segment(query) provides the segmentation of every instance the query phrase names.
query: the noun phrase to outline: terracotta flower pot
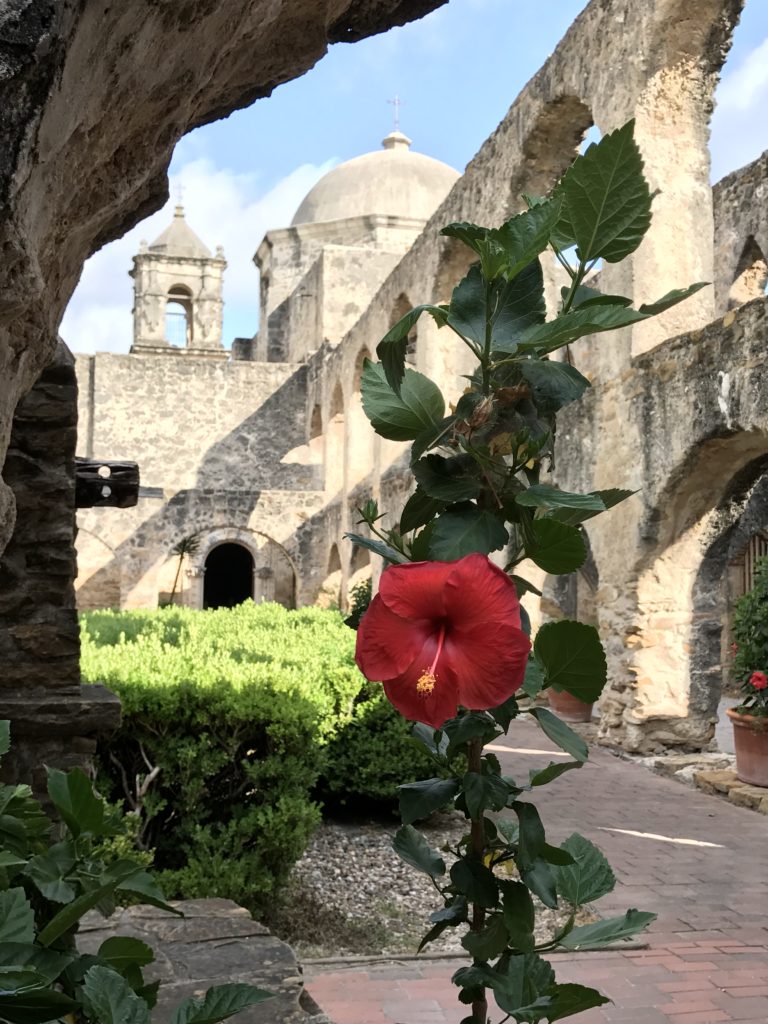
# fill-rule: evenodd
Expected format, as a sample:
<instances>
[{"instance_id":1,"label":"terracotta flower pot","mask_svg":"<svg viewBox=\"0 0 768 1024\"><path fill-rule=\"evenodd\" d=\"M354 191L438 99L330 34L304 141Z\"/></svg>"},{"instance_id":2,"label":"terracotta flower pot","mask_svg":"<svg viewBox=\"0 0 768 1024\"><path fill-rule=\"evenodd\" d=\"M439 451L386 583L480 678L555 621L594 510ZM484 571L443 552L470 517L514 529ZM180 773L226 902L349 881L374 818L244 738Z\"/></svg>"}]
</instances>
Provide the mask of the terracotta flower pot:
<instances>
[{"instance_id":1,"label":"terracotta flower pot","mask_svg":"<svg viewBox=\"0 0 768 1024\"><path fill-rule=\"evenodd\" d=\"M584 702L564 691L558 693L548 688L547 696L550 707L555 712L565 721L574 722L591 722L593 704Z\"/></svg>"},{"instance_id":2,"label":"terracotta flower pot","mask_svg":"<svg viewBox=\"0 0 768 1024\"><path fill-rule=\"evenodd\" d=\"M737 775L742 781L755 786L768 788L768 718L742 714L731 708L726 712L733 724Z\"/></svg>"}]
</instances>

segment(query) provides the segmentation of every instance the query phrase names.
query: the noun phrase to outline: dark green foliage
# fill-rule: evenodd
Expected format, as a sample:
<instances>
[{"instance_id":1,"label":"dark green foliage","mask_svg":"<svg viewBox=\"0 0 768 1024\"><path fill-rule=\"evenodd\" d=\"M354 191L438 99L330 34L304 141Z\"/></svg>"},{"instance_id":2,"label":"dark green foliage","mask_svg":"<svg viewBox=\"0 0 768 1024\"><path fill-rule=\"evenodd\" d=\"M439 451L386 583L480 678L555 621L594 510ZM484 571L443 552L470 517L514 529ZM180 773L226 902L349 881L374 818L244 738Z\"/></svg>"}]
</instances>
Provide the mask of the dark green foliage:
<instances>
[{"instance_id":1,"label":"dark green foliage","mask_svg":"<svg viewBox=\"0 0 768 1024\"><path fill-rule=\"evenodd\" d=\"M53 1020L88 1021L92 1024L150 1024L150 1012L156 1002L159 982L144 984L143 968L155 960L151 948L136 938L115 936L103 942L96 955L79 955L74 941L83 914L95 908L108 918L121 897L148 904L181 917L180 911L169 906L141 859L119 857L109 846L126 833L122 818L94 790L91 782L79 767L66 772L48 768L48 797L59 821L49 820L27 785L0 785L1 828L0 835L0 1020L13 1024L44 1024ZM271 994L245 984L211 987L202 1000L186 999L173 1014L175 1024L215 1024L250 1006L269 998ZM0 757L10 748L9 722L0 721Z\"/></svg>"},{"instance_id":2,"label":"dark green foliage","mask_svg":"<svg viewBox=\"0 0 768 1024\"><path fill-rule=\"evenodd\" d=\"M735 650L732 673L734 678L741 686L744 698L739 711L761 717L768 716L768 688L763 686L764 676L768 675L768 556L756 561L753 588L734 603L733 628Z\"/></svg>"}]
</instances>

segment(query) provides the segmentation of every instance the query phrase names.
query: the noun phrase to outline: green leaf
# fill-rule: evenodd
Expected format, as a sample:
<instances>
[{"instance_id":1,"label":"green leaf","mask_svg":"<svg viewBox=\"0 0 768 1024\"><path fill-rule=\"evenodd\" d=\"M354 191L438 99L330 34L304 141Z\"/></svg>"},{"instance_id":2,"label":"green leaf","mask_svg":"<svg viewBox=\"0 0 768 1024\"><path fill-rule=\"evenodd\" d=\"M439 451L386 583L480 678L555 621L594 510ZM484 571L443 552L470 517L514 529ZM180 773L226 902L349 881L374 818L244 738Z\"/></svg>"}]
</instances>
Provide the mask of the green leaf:
<instances>
[{"instance_id":1,"label":"green leaf","mask_svg":"<svg viewBox=\"0 0 768 1024\"><path fill-rule=\"evenodd\" d=\"M203 999L188 998L181 1003L171 1018L170 1024L216 1024L240 1012L248 1007L274 997L272 993L241 983L232 983L211 987L206 993Z\"/></svg>"},{"instance_id":2,"label":"green leaf","mask_svg":"<svg viewBox=\"0 0 768 1024\"><path fill-rule=\"evenodd\" d=\"M11 744L10 735L10 720L0 720L0 758L10 751Z\"/></svg>"},{"instance_id":3,"label":"green leaf","mask_svg":"<svg viewBox=\"0 0 768 1024\"><path fill-rule=\"evenodd\" d=\"M462 945L474 959L484 961L497 957L506 949L508 941L508 934L505 919L501 914L494 914L489 917L482 930L478 932L472 931L467 932L460 941Z\"/></svg>"},{"instance_id":4,"label":"green leaf","mask_svg":"<svg viewBox=\"0 0 768 1024\"><path fill-rule=\"evenodd\" d=\"M96 965L90 968L85 976L83 987L84 1000L89 1017L96 1020L101 1024L149 1024L150 1017L148 1005L133 990L124 978L111 968Z\"/></svg>"},{"instance_id":5,"label":"green leaf","mask_svg":"<svg viewBox=\"0 0 768 1024\"><path fill-rule=\"evenodd\" d=\"M578 529L550 518L540 518L534 520L531 527L535 546L525 553L541 568L548 573L558 575L567 574L575 571L582 566L586 558L586 547L582 536Z\"/></svg>"},{"instance_id":6,"label":"green leaf","mask_svg":"<svg viewBox=\"0 0 768 1024\"><path fill-rule=\"evenodd\" d=\"M143 869L133 862L123 860L113 863L109 868L109 874L102 875L101 884L92 890L83 894L62 908L47 924L40 933L37 940L42 946L49 946L62 935L71 930L84 914L105 899L111 896L123 879L142 873Z\"/></svg>"},{"instance_id":7,"label":"green leaf","mask_svg":"<svg viewBox=\"0 0 768 1024\"><path fill-rule=\"evenodd\" d=\"M549 993L551 1001L546 1013L546 1019L552 1024L557 1021L605 1004L611 1001L597 990L574 983L554 985Z\"/></svg>"},{"instance_id":8,"label":"green leaf","mask_svg":"<svg viewBox=\"0 0 768 1024\"><path fill-rule=\"evenodd\" d=\"M451 801L458 791L459 787L458 779L445 779L433 778L427 780L398 786L400 815L404 824L408 825L425 818Z\"/></svg>"},{"instance_id":9,"label":"green leaf","mask_svg":"<svg viewBox=\"0 0 768 1024\"><path fill-rule=\"evenodd\" d=\"M519 714L519 708L516 697L512 696L498 706L489 710L489 712L504 732L506 733L512 720Z\"/></svg>"},{"instance_id":10,"label":"green leaf","mask_svg":"<svg viewBox=\"0 0 768 1024\"><path fill-rule=\"evenodd\" d=\"M0 1019L11 1024L44 1024L49 1021L58 1020L78 1009L79 1004L67 996L53 989L48 988L43 990L33 991L17 995L0 995Z\"/></svg>"},{"instance_id":11,"label":"green leaf","mask_svg":"<svg viewBox=\"0 0 768 1024\"><path fill-rule=\"evenodd\" d=\"M436 427L443 418L445 410L444 401L439 389L430 379L410 369L406 369L399 395L395 392L387 381L383 365L365 360L361 380L361 391L363 408L375 431L385 438L398 441L413 440L428 429Z\"/></svg>"},{"instance_id":12,"label":"green leaf","mask_svg":"<svg viewBox=\"0 0 768 1024\"><path fill-rule=\"evenodd\" d=\"M616 881L614 874L608 862L598 847L582 836L574 833L560 845L572 856L575 863L556 869L556 881L558 893L574 906L580 906L592 902L613 891Z\"/></svg>"},{"instance_id":13,"label":"green leaf","mask_svg":"<svg viewBox=\"0 0 768 1024\"><path fill-rule=\"evenodd\" d=\"M465 276L454 289L452 294L447 322L449 326L481 348L485 345L487 309L486 301L489 285L485 280L479 265L474 264Z\"/></svg>"},{"instance_id":14,"label":"green leaf","mask_svg":"<svg viewBox=\"0 0 768 1024\"><path fill-rule=\"evenodd\" d=\"M600 512L605 510L605 506L601 498L594 494L581 494L565 491L547 484L535 484L518 494L515 499L517 504L526 507L544 508L548 510L563 508Z\"/></svg>"},{"instance_id":15,"label":"green leaf","mask_svg":"<svg viewBox=\"0 0 768 1024\"><path fill-rule=\"evenodd\" d=\"M577 525L599 514L599 511L572 509L555 509L551 514L550 518L571 525ZM614 488L592 492L592 495L600 499L603 503L605 511L609 509L630 497L636 492L628 490Z\"/></svg>"},{"instance_id":16,"label":"green leaf","mask_svg":"<svg viewBox=\"0 0 768 1024\"><path fill-rule=\"evenodd\" d=\"M14 995L32 991L39 990L47 985L47 978L38 971L31 967L24 967L15 965L11 966L0 965L0 998L7 995L14 994Z\"/></svg>"},{"instance_id":17,"label":"green leaf","mask_svg":"<svg viewBox=\"0 0 768 1024\"><path fill-rule=\"evenodd\" d=\"M412 445L410 457L411 463L415 462L427 451L441 443L443 439L451 434L453 426L457 418L454 414L442 418L439 422L430 425L417 436Z\"/></svg>"},{"instance_id":18,"label":"green leaf","mask_svg":"<svg viewBox=\"0 0 768 1024\"><path fill-rule=\"evenodd\" d=\"M535 658L534 654L531 654L526 665L526 670L521 691L533 699L544 687L544 672L542 667Z\"/></svg>"},{"instance_id":19,"label":"green leaf","mask_svg":"<svg viewBox=\"0 0 768 1024\"><path fill-rule=\"evenodd\" d=\"M466 772L463 778L463 786L466 804L470 817L479 819L485 810L498 811L505 807L510 793L510 788L500 776L494 774L486 775L474 772Z\"/></svg>"},{"instance_id":20,"label":"green leaf","mask_svg":"<svg viewBox=\"0 0 768 1024\"><path fill-rule=\"evenodd\" d=\"M34 883L45 898L54 902L67 903L75 898L76 892L75 887L64 879L71 872L76 862L76 854L74 844L68 841L53 845L44 853L33 857L29 862L24 872Z\"/></svg>"},{"instance_id":21,"label":"green leaf","mask_svg":"<svg viewBox=\"0 0 768 1024\"><path fill-rule=\"evenodd\" d=\"M651 194L643 173L643 161L634 138L634 118L622 127L607 135L576 159L564 176L561 186L567 205L567 212L581 260L586 262L601 258L610 263L620 262L637 249L651 223Z\"/></svg>"},{"instance_id":22,"label":"green leaf","mask_svg":"<svg viewBox=\"0 0 768 1024\"><path fill-rule=\"evenodd\" d=\"M450 740L445 753L449 759L465 744L474 739L481 739L483 745L500 734L494 719L487 712L467 712L455 718L447 721L443 726L443 730Z\"/></svg>"},{"instance_id":23,"label":"green leaf","mask_svg":"<svg viewBox=\"0 0 768 1024\"><path fill-rule=\"evenodd\" d=\"M151 905L179 917L184 917L183 912L175 908L166 902L164 895L150 873L144 869L136 873L131 874L119 881L116 887L116 891L128 893L139 898L139 903ZM115 865L111 865L108 871L114 870ZM117 862L118 865L129 862Z\"/></svg>"},{"instance_id":24,"label":"green leaf","mask_svg":"<svg viewBox=\"0 0 768 1024\"><path fill-rule=\"evenodd\" d=\"M402 511L399 525L400 533L405 534L428 523L445 507L446 502L429 496L418 485L414 492L407 501Z\"/></svg>"},{"instance_id":25,"label":"green leaf","mask_svg":"<svg viewBox=\"0 0 768 1024\"><path fill-rule=\"evenodd\" d=\"M479 468L471 456L463 455L446 458L432 453L411 466L415 478L425 494L444 503L455 503L476 497L480 493L481 485L478 475Z\"/></svg>"},{"instance_id":26,"label":"green leaf","mask_svg":"<svg viewBox=\"0 0 768 1024\"><path fill-rule=\"evenodd\" d=\"M143 967L153 962L155 958L152 950L147 944L136 938L121 936L114 936L104 941L98 951L97 956L113 969L122 975L126 969L134 966Z\"/></svg>"},{"instance_id":27,"label":"green leaf","mask_svg":"<svg viewBox=\"0 0 768 1024\"><path fill-rule=\"evenodd\" d=\"M17 967L31 967L44 977L46 983L53 983L66 968L76 958L69 954L48 950L31 943L9 942L0 942L0 964L13 965Z\"/></svg>"},{"instance_id":28,"label":"green leaf","mask_svg":"<svg viewBox=\"0 0 768 1024\"><path fill-rule=\"evenodd\" d=\"M656 315L670 308L694 294L703 288L708 286L711 282L699 282L685 288L673 290L667 293L660 299L653 303L643 304L639 307L639 312L649 315Z\"/></svg>"},{"instance_id":29,"label":"green leaf","mask_svg":"<svg viewBox=\"0 0 768 1024\"><path fill-rule=\"evenodd\" d=\"M482 510L473 504L467 503L452 507L441 514L435 522L430 545L431 557L436 560L452 561L474 552L486 554L502 548L508 541L508 532L500 520L486 510Z\"/></svg>"},{"instance_id":30,"label":"green leaf","mask_svg":"<svg viewBox=\"0 0 768 1024\"><path fill-rule=\"evenodd\" d=\"M584 740L560 719L545 707L530 708L529 713L535 717L543 732L562 749L580 762L585 762L588 758L588 749Z\"/></svg>"},{"instance_id":31,"label":"green leaf","mask_svg":"<svg viewBox=\"0 0 768 1024\"><path fill-rule=\"evenodd\" d=\"M579 761L571 762L551 762L546 768L530 772L530 777L529 786L535 787L547 784L569 771L575 769L582 767L583 762Z\"/></svg>"},{"instance_id":32,"label":"green leaf","mask_svg":"<svg viewBox=\"0 0 768 1024\"><path fill-rule=\"evenodd\" d=\"M26 865L27 861L25 858L19 857L6 850L0 850L0 870L10 871L17 873L12 869L16 869Z\"/></svg>"},{"instance_id":33,"label":"green leaf","mask_svg":"<svg viewBox=\"0 0 768 1024\"><path fill-rule=\"evenodd\" d=\"M554 973L550 965L533 953L509 957L500 969L481 968L484 984L492 988L498 1007L521 1022L543 1020L546 1014L537 1011L549 1007L549 999L545 996L554 983Z\"/></svg>"},{"instance_id":34,"label":"green leaf","mask_svg":"<svg viewBox=\"0 0 768 1024\"><path fill-rule=\"evenodd\" d=\"M80 768L75 768L66 773L54 768L47 768L48 781L47 787L50 798L74 838L86 833L98 836L103 835L105 810L104 800L95 793L92 782Z\"/></svg>"},{"instance_id":35,"label":"green leaf","mask_svg":"<svg viewBox=\"0 0 768 1024\"><path fill-rule=\"evenodd\" d=\"M403 554L382 541L352 533L349 533L344 536L353 542L353 544L371 551L379 555L387 561L394 564L401 564L409 561Z\"/></svg>"},{"instance_id":36,"label":"green leaf","mask_svg":"<svg viewBox=\"0 0 768 1024\"><path fill-rule=\"evenodd\" d=\"M558 905L555 879L553 871L549 864L544 857L538 857L524 868L519 868L521 877L532 893L538 897L544 905L551 909L556 909Z\"/></svg>"},{"instance_id":37,"label":"green leaf","mask_svg":"<svg viewBox=\"0 0 768 1024\"><path fill-rule=\"evenodd\" d=\"M498 242L504 252L506 259L505 275L510 279L516 276L548 247L550 236L561 213L561 199L557 197L549 199L530 209L509 219L499 229L493 229L488 232L488 239Z\"/></svg>"},{"instance_id":38,"label":"green leaf","mask_svg":"<svg viewBox=\"0 0 768 1024\"><path fill-rule=\"evenodd\" d=\"M491 318L491 350L512 354L516 350L517 345L526 330L544 322L546 314L542 268L538 258L520 271L514 279L508 282L496 282L491 294L492 313Z\"/></svg>"},{"instance_id":39,"label":"green leaf","mask_svg":"<svg viewBox=\"0 0 768 1024\"><path fill-rule=\"evenodd\" d=\"M440 230L440 234L446 236L456 238L479 254L479 243L483 241L488 235L489 229L466 222L458 222L447 225Z\"/></svg>"},{"instance_id":40,"label":"green leaf","mask_svg":"<svg viewBox=\"0 0 768 1024\"><path fill-rule=\"evenodd\" d=\"M443 908L430 914L430 921L434 922L433 927L424 935L419 944L417 952L421 951L427 944L436 938L449 927L453 927L467 920L468 905L465 897L459 895Z\"/></svg>"},{"instance_id":41,"label":"green leaf","mask_svg":"<svg viewBox=\"0 0 768 1024\"><path fill-rule=\"evenodd\" d=\"M596 305L616 305L628 307L632 305L632 300L628 297L604 293L581 284L576 290L573 300L573 308L583 308ZM567 285L561 288L561 298L564 303L571 290Z\"/></svg>"},{"instance_id":42,"label":"green leaf","mask_svg":"<svg viewBox=\"0 0 768 1024\"><path fill-rule=\"evenodd\" d=\"M446 311L437 306L422 304L408 311L387 333L380 342L376 350L384 370L387 381L396 394L400 394L401 385L404 377L408 335L423 312L428 311L440 327L446 323Z\"/></svg>"},{"instance_id":43,"label":"green leaf","mask_svg":"<svg viewBox=\"0 0 768 1024\"><path fill-rule=\"evenodd\" d=\"M552 352L582 337L607 331L619 329L647 319L649 315L621 306L608 306L602 305L572 310L559 316L555 319L526 330L520 340L519 347L521 351L534 351L541 355Z\"/></svg>"},{"instance_id":44,"label":"green leaf","mask_svg":"<svg viewBox=\"0 0 768 1024\"><path fill-rule=\"evenodd\" d=\"M501 881L501 886L503 905L503 913L510 944L523 952L532 952L535 945L534 927L535 921L535 908L529 891L526 885L517 881Z\"/></svg>"},{"instance_id":45,"label":"green leaf","mask_svg":"<svg viewBox=\"0 0 768 1024\"><path fill-rule=\"evenodd\" d=\"M575 951L600 949L606 945L625 938L629 938L645 930L656 918L657 914L630 909L625 915L607 919L575 928L560 940L559 945L563 948Z\"/></svg>"},{"instance_id":46,"label":"green leaf","mask_svg":"<svg viewBox=\"0 0 768 1024\"><path fill-rule=\"evenodd\" d=\"M393 840L393 848L400 858L413 867L435 879L445 874L446 868L444 861L437 851L431 850L424 837L409 824L401 827L396 834Z\"/></svg>"},{"instance_id":47,"label":"green leaf","mask_svg":"<svg viewBox=\"0 0 768 1024\"><path fill-rule=\"evenodd\" d=\"M515 365L531 387L535 404L541 412L549 414L557 411L564 406L580 398L591 383L574 367L567 363L549 359L526 358L516 361Z\"/></svg>"},{"instance_id":48,"label":"green leaf","mask_svg":"<svg viewBox=\"0 0 768 1024\"><path fill-rule=\"evenodd\" d=\"M428 561L432 534L434 526L434 522L429 522L421 531L414 535L411 541L411 561Z\"/></svg>"},{"instance_id":49,"label":"green leaf","mask_svg":"<svg viewBox=\"0 0 768 1024\"><path fill-rule=\"evenodd\" d=\"M535 656L544 668L547 685L569 693L586 703L591 703L598 699L607 680L607 665L604 651L595 627L579 622L561 620L544 624L538 631L534 645Z\"/></svg>"},{"instance_id":50,"label":"green leaf","mask_svg":"<svg viewBox=\"0 0 768 1024\"><path fill-rule=\"evenodd\" d=\"M519 825L518 844L516 859L519 869L531 864L541 856L546 845L545 831L538 812L533 804L520 801L516 801L511 805L518 818Z\"/></svg>"},{"instance_id":51,"label":"green leaf","mask_svg":"<svg viewBox=\"0 0 768 1024\"><path fill-rule=\"evenodd\" d=\"M0 892L0 942L29 943L34 942L35 928L35 922L32 908L22 888L18 887Z\"/></svg>"},{"instance_id":52,"label":"green leaf","mask_svg":"<svg viewBox=\"0 0 768 1024\"><path fill-rule=\"evenodd\" d=\"M490 908L496 906L498 902L498 883L492 871L476 858L468 855L454 862L450 872L451 880L458 890L466 896L469 903L474 903L486 908Z\"/></svg>"},{"instance_id":53,"label":"green leaf","mask_svg":"<svg viewBox=\"0 0 768 1024\"><path fill-rule=\"evenodd\" d=\"M416 740L424 745L430 752L436 756L441 757L445 756L449 741L448 737L442 732L431 727L423 723L414 723L411 729L411 734Z\"/></svg>"}]
</instances>

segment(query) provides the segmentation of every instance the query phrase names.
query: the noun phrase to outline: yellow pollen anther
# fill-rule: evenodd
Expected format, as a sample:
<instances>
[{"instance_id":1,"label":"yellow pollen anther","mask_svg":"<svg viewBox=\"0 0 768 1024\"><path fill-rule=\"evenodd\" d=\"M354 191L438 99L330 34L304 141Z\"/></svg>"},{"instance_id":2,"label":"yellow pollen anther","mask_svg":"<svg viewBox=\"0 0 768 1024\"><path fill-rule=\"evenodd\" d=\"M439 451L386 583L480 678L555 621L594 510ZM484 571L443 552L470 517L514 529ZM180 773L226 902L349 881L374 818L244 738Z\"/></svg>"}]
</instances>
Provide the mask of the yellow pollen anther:
<instances>
[{"instance_id":1,"label":"yellow pollen anther","mask_svg":"<svg viewBox=\"0 0 768 1024\"><path fill-rule=\"evenodd\" d=\"M418 680L416 688L418 694L425 697L433 691L436 681L436 676L426 668Z\"/></svg>"}]
</instances>

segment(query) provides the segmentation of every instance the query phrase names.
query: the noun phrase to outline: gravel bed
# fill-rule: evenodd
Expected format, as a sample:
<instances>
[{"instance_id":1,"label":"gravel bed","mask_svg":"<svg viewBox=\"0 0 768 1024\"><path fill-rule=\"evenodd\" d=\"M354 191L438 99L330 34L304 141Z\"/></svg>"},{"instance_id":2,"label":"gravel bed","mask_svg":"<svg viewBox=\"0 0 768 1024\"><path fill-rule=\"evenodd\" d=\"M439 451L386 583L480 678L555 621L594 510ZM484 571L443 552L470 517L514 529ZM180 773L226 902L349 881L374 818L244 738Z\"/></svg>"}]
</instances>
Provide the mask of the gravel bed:
<instances>
[{"instance_id":1,"label":"gravel bed","mask_svg":"<svg viewBox=\"0 0 768 1024\"><path fill-rule=\"evenodd\" d=\"M303 857L295 866L282 903L269 925L290 943L302 960L338 956L416 953L420 939L430 926L429 914L444 904L426 877L401 861L391 849L391 840L398 826L375 823L354 824L327 822L320 827ZM441 849L447 844L455 845L465 832L467 823L459 815L436 815L419 827L433 848ZM568 907L553 912L537 902L536 935L539 941L549 937L568 916ZM459 944L464 928L450 928L426 948L425 952L466 954ZM579 923L596 919L593 913L581 913ZM448 867L456 859L445 853Z\"/></svg>"}]
</instances>

